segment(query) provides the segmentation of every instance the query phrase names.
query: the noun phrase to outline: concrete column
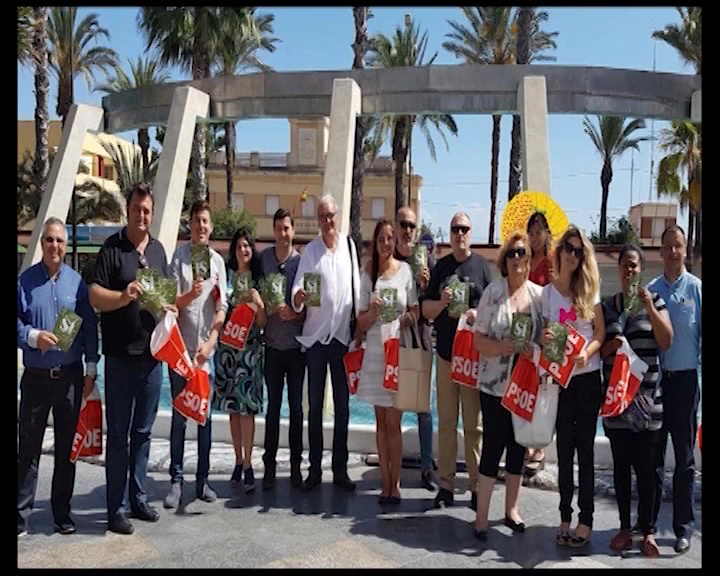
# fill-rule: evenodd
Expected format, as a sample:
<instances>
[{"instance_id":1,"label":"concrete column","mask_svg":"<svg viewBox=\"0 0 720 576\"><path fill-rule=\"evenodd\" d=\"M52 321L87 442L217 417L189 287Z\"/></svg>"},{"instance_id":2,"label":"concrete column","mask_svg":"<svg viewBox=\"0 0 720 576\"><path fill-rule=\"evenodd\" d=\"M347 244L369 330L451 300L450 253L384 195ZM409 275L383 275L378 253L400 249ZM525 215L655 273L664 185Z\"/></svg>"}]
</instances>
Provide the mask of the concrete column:
<instances>
[{"instance_id":1,"label":"concrete column","mask_svg":"<svg viewBox=\"0 0 720 576\"><path fill-rule=\"evenodd\" d=\"M694 123L702 123L702 113L701 94L701 90L693 92L691 99L691 121Z\"/></svg>"},{"instance_id":2,"label":"concrete column","mask_svg":"<svg viewBox=\"0 0 720 576\"><path fill-rule=\"evenodd\" d=\"M169 261L175 249L193 141L194 131L198 117L203 118L207 117L209 106L209 95L194 88L185 86L175 89L154 185L155 202L153 219L150 229L151 234L163 244Z\"/></svg>"},{"instance_id":3,"label":"concrete column","mask_svg":"<svg viewBox=\"0 0 720 576\"><path fill-rule=\"evenodd\" d=\"M331 194L335 197L341 217L339 231L349 235L350 227L349 219L356 120L361 111L361 92L359 86L353 79L334 79L331 106L330 125L327 155L323 183L323 194Z\"/></svg>"},{"instance_id":4,"label":"concrete column","mask_svg":"<svg viewBox=\"0 0 720 576\"><path fill-rule=\"evenodd\" d=\"M527 76L519 83L517 101L518 113L521 119L522 144L521 148L522 174L522 182L523 190L543 192L551 196L550 163L547 121L547 94L545 76Z\"/></svg>"},{"instance_id":5,"label":"concrete column","mask_svg":"<svg viewBox=\"0 0 720 576\"><path fill-rule=\"evenodd\" d=\"M40 239L44 222L50 217L57 217L64 221L67 220L84 142L86 131L101 131L104 112L102 108L80 104L75 104L71 106L55 157L52 163L28 248L22 264L21 272L41 260L41 250Z\"/></svg>"}]
</instances>

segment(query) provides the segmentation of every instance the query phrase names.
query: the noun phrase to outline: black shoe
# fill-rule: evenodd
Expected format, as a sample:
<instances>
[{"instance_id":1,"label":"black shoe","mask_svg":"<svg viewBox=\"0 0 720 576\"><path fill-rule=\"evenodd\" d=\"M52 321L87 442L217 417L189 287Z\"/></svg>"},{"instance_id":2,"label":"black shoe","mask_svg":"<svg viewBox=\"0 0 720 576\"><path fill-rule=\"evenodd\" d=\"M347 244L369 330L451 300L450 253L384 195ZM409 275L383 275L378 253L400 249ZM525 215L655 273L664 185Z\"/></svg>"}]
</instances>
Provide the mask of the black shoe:
<instances>
[{"instance_id":1,"label":"black shoe","mask_svg":"<svg viewBox=\"0 0 720 576\"><path fill-rule=\"evenodd\" d=\"M506 515L504 521L505 525L509 527L513 532L523 533L526 528L524 521L516 522Z\"/></svg>"},{"instance_id":2,"label":"black shoe","mask_svg":"<svg viewBox=\"0 0 720 576\"><path fill-rule=\"evenodd\" d=\"M476 539L483 542L487 541L488 537L488 531L486 530L481 530L475 529L473 530L475 539Z\"/></svg>"},{"instance_id":3,"label":"black shoe","mask_svg":"<svg viewBox=\"0 0 720 576\"><path fill-rule=\"evenodd\" d=\"M474 490L471 494L470 507L473 511L477 511L477 494Z\"/></svg>"},{"instance_id":4,"label":"black shoe","mask_svg":"<svg viewBox=\"0 0 720 576\"><path fill-rule=\"evenodd\" d=\"M270 470L266 468L263 476L262 483L262 489L265 491L273 490L275 488L276 480L276 475L274 470Z\"/></svg>"},{"instance_id":5,"label":"black shoe","mask_svg":"<svg viewBox=\"0 0 720 576\"><path fill-rule=\"evenodd\" d=\"M24 537L28 535L28 533L27 528L18 525L17 530L17 538L19 539Z\"/></svg>"},{"instance_id":6,"label":"black shoe","mask_svg":"<svg viewBox=\"0 0 720 576\"><path fill-rule=\"evenodd\" d=\"M680 537L676 539L674 547L675 552L679 554L686 553L690 548L690 540L685 537Z\"/></svg>"},{"instance_id":7,"label":"black shoe","mask_svg":"<svg viewBox=\"0 0 720 576\"><path fill-rule=\"evenodd\" d=\"M440 488L440 489L433 502L433 508L438 508L450 506L452 505L454 500L454 496L452 492L445 488Z\"/></svg>"},{"instance_id":8,"label":"black shoe","mask_svg":"<svg viewBox=\"0 0 720 576\"><path fill-rule=\"evenodd\" d=\"M356 487L356 483L350 480L350 479L346 474L341 476L335 476L333 480L333 484L346 491L351 492L355 491Z\"/></svg>"},{"instance_id":9,"label":"black shoe","mask_svg":"<svg viewBox=\"0 0 720 576\"><path fill-rule=\"evenodd\" d=\"M292 488L297 489L302 487L302 476L299 467L293 468L291 470L290 480Z\"/></svg>"},{"instance_id":10,"label":"black shoe","mask_svg":"<svg viewBox=\"0 0 720 576\"><path fill-rule=\"evenodd\" d=\"M124 514L117 514L113 519L108 522L108 530L115 533L128 535L134 533L134 527Z\"/></svg>"},{"instance_id":11,"label":"black shoe","mask_svg":"<svg viewBox=\"0 0 720 576\"><path fill-rule=\"evenodd\" d=\"M55 532L65 535L69 535L76 532L76 527L74 523L69 516L63 520L59 522L55 522L54 527Z\"/></svg>"},{"instance_id":12,"label":"black shoe","mask_svg":"<svg viewBox=\"0 0 720 576\"><path fill-rule=\"evenodd\" d=\"M143 503L132 509L131 513L131 517L141 520L151 522L157 522L159 519L159 513L152 507L146 503Z\"/></svg>"},{"instance_id":13,"label":"black shoe","mask_svg":"<svg viewBox=\"0 0 720 576\"><path fill-rule=\"evenodd\" d=\"M321 484L321 476L317 475L310 474L303 483L301 488L303 492L308 492L312 490Z\"/></svg>"},{"instance_id":14,"label":"black shoe","mask_svg":"<svg viewBox=\"0 0 720 576\"><path fill-rule=\"evenodd\" d=\"M421 486L428 491L433 492L436 490L436 486L433 481L432 474L431 470L421 472Z\"/></svg>"}]
</instances>

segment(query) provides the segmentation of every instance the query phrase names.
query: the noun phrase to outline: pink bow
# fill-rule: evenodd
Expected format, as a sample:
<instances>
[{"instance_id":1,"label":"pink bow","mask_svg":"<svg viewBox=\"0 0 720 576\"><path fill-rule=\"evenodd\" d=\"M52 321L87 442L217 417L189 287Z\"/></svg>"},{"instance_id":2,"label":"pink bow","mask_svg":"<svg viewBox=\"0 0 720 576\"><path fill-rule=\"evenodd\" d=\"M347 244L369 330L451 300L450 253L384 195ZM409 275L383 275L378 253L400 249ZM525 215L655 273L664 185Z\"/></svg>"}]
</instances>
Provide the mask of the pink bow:
<instances>
[{"instance_id":1,"label":"pink bow","mask_svg":"<svg viewBox=\"0 0 720 576\"><path fill-rule=\"evenodd\" d=\"M560 307L559 314L559 322L562 324L568 321L576 321L577 319L576 312L573 306L568 311Z\"/></svg>"}]
</instances>

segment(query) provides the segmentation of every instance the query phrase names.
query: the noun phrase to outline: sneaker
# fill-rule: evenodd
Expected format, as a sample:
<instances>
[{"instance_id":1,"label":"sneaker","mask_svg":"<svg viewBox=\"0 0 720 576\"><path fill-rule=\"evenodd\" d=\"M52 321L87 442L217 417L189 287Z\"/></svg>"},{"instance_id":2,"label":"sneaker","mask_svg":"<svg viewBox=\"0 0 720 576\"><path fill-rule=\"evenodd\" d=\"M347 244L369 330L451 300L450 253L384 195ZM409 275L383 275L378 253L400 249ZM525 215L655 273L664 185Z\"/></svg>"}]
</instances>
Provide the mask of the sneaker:
<instances>
[{"instance_id":1,"label":"sneaker","mask_svg":"<svg viewBox=\"0 0 720 576\"><path fill-rule=\"evenodd\" d=\"M233 472L231 476L230 483L232 487L238 487L242 481L243 465L242 461L241 463L235 465Z\"/></svg>"},{"instance_id":2,"label":"sneaker","mask_svg":"<svg viewBox=\"0 0 720 576\"><path fill-rule=\"evenodd\" d=\"M255 488L254 471L251 466L243 471L244 475L243 485L245 493L253 492Z\"/></svg>"},{"instance_id":3,"label":"sneaker","mask_svg":"<svg viewBox=\"0 0 720 576\"><path fill-rule=\"evenodd\" d=\"M76 533L76 526L72 520L69 516L63 520L59 522L54 522L54 531L64 535L68 535Z\"/></svg>"},{"instance_id":4,"label":"sneaker","mask_svg":"<svg viewBox=\"0 0 720 576\"><path fill-rule=\"evenodd\" d=\"M217 495L215 491L210 487L208 482L205 481L200 484L196 494L197 498L198 499L208 503L213 502L217 500Z\"/></svg>"},{"instance_id":5,"label":"sneaker","mask_svg":"<svg viewBox=\"0 0 720 576\"><path fill-rule=\"evenodd\" d=\"M454 494L449 490L445 488L440 488L440 489L434 500L433 507L437 509L438 508L450 506L453 504L454 498Z\"/></svg>"},{"instance_id":6,"label":"sneaker","mask_svg":"<svg viewBox=\"0 0 720 576\"><path fill-rule=\"evenodd\" d=\"M182 496L182 484L179 482L172 482L168 493L164 501L164 507L167 509L173 509L178 507L180 503Z\"/></svg>"},{"instance_id":7,"label":"sneaker","mask_svg":"<svg viewBox=\"0 0 720 576\"><path fill-rule=\"evenodd\" d=\"M28 535L28 532L26 528L19 526L17 528L17 538L19 539Z\"/></svg>"}]
</instances>

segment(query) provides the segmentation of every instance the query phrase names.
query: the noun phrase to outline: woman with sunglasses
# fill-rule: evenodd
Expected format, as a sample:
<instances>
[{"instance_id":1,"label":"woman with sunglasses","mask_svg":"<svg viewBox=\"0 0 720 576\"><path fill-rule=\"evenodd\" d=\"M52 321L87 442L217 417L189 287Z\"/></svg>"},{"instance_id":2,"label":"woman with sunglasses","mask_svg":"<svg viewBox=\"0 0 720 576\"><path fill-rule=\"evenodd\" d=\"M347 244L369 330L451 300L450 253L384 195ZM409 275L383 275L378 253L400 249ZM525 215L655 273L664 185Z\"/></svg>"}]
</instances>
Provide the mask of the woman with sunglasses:
<instances>
[{"instance_id":1,"label":"woman with sunglasses","mask_svg":"<svg viewBox=\"0 0 720 576\"><path fill-rule=\"evenodd\" d=\"M658 557L659 551L654 535L653 514L656 487L654 461L660 440L663 417L663 405L660 381L659 353L672 345L673 331L667 307L663 299L646 288L640 288L638 296L642 305L626 311L624 298L630 281L642 273L644 265L642 248L626 243L618 255L618 269L622 290L607 301L603 307L606 327L606 340L601 349L605 379L609 381L617 351L625 340L636 354L649 366L632 404L619 417L603 418L605 434L609 439L613 457L614 484L620 519L620 529L610 542L610 547L618 552L631 549L633 544L630 515L631 503L631 468L635 469L638 493L638 526L644 537L641 549L643 556Z\"/></svg>"},{"instance_id":2,"label":"woman with sunglasses","mask_svg":"<svg viewBox=\"0 0 720 576\"><path fill-rule=\"evenodd\" d=\"M251 300L249 305L255 309L255 319L247 337L244 349L240 350L220 342L216 355L216 393L213 400L213 409L222 410L229 413L229 421L232 441L236 457L236 462L230 481L231 486L238 487L242 481L245 493L254 491L254 471L252 467L252 454L255 432L255 416L263 409L264 356L260 333L267 323L264 301L254 287L250 292ZM244 227L236 231L231 240L227 265L229 307L226 322L232 317L232 309L237 303L231 300L237 273L249 271L254 285L260 279L260 265L252 233Z\"/></svg>"},{"instance_id":3,"label":"woman with sunglasses","mask_svg":"<svg viewBox=\"0 0 720 576\"><path fill-rule=\"evenodd\" d=\"M552 237L549 225L545 216L542 212L534 212L528 220L527 229L531 252L529 280L542 287L546 286L551 280L552 266L552 254L551 249ZM525 470L525 475L531 477L540 470L544 469L545 454L543 449L528 449Z\"/></svg>"},{"instance_id":4,"label":"woman with sunglasses","mask_svg":"<svg viewBox=\"0 0 720 576\"><path fill-rule=\"evenodd\" d=\"M594 445L598 415L603 397L599 351L605 337L605 327L600 299L600 278L594 250L584 233L574 225L570 225L558 242L554 253L552 282L543 288L543 315L546 320L571 326L586 339L586 347L571 360L575 365L573 375L566 388L560 390L557 420L557 450L558 458L561 524L556 537L557 544L579 547L590 541L594 508ZM572 537L570 534L574 480L573 460L576 450L578 455L579 473L579 522ZM543 335L543 345L547 345L553 335L547 328Z\"/></svg>"},{"instance_id":5,"label":"woman with sunglasses","mask_svg":"<svg viewBox=\"0 0 720 576\"><path fill-rule=\"evenodd\" d=\"M486 541L490 501L502 454L506 451L505 478L506 489L504 523L515 532L525 532L525 525L518 511L518 501L526 449L515 441L511 413L500 404L510 376L519 357L510 333L514 313L529 314L532 319L531 341L539 342L543 331L542 302L542 288L528 280L530 261L528 236L519 230L509 235L499 252L497 263L503 278L490 283L484 290L477 309L478 315L474 336L475 348L480 352L479 377L479 390L483 427L483 437L479 468L479 478L477 492L477 508L474 533L477 540ZM521 353L532 356L532 347L528 343Z\"/></svg>"}]
</instances>

